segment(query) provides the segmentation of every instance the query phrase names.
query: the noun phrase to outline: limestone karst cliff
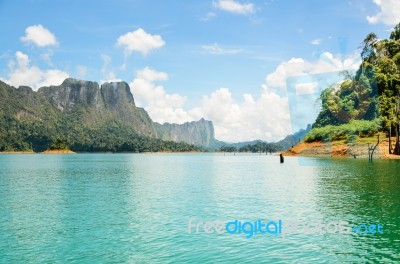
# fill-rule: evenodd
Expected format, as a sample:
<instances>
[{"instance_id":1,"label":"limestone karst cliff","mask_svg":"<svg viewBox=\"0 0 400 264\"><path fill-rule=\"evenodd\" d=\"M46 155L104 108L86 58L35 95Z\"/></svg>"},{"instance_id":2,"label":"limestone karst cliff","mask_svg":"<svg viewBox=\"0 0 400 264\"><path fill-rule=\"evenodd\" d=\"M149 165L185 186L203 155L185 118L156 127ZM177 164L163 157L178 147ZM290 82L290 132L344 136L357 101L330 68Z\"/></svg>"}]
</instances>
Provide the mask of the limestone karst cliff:
<instances>
[{"instance_id":1,"label":"limestone karst cliff","mask_svg":"<svg viewBox=\"0 0 400 264\"><path fill-rule=\"evenodd\" d=\"M214 140L214 130L212 122L203 120L181 124L160 124L153 122L146 111L142 108L136 106L129 85L125 82L117 82L105 83L100 86L97 82L86 81L68 78L60 85L39 88L37 92L28 87L24 86L17 88L8 85L0 81L0 117L31 121L40 120L41 125L53 127L60 123L66 124L63 129L73 137L73 131L68 130L74 130L78 126L94 129L99 127L120 126L124 129L129 129L140 135L168 141L183 142L207 148Z\"/></svg>"}]
</instances>

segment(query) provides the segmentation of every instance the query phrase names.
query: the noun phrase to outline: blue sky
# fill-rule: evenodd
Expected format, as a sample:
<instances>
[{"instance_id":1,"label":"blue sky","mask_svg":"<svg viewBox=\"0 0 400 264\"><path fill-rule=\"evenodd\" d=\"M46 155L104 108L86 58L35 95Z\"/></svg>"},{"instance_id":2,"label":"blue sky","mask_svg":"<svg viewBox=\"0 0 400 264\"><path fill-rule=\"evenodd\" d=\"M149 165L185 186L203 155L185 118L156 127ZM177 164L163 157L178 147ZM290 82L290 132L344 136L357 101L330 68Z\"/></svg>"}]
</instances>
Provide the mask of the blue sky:
<instances>
[{"instance_id":1,"label":"blue sky","mask_svg":"<svg viewBox=\"0 0 400 264\"><path fill-rule=\"evenodd\" d=\"M400 21L399 0L355 0L347 1L329 0L291 1L287 0L247 1L243 0L151 1L138 0L110 1L62 1L35 0L25 1L0 0L1 43L0 48L0 78L13 86L28 85L34 89L46 85L59 85L66 76L100 82L122 80L130 84L137 104L146 109L154 120L160 122L183 122L205 118L213 121L217 139L232 141L260 139L271 141L276 140L313 122L318 111L318 105L315 100L320 90L339 81L338 72L344 69L356 69L359 62L359 46L368 32L375 32L380 38L388 38L391 28ZM294 93L300 100L288 98L287 79L297 77L303 82ZM302 104L293 108L288 106L301 100Z\"/></svg>"}]
</instances>

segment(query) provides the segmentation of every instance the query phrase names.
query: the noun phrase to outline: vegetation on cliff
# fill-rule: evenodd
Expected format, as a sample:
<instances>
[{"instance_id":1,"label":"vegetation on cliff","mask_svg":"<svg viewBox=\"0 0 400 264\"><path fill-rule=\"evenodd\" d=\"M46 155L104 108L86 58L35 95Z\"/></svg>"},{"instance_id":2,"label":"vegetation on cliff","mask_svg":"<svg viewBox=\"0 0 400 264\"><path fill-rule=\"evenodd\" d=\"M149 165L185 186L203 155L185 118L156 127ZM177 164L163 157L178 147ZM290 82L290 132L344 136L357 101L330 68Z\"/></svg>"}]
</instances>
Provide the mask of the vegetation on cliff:
<instances>
[{"instance_id":1,"label":"vegetation on cliff","mask_svg":"<svg viewBox=\"0 0 400 264\"><path fill-rule=\"evenodd\" d=\"M46 87L35 92L29 87L14 88L0 81L0 151L31 151L40 152L50 149L69 149L76 152L131 152L184 151L198 151L200 148L190 144L158 139L155 134L152 121L144 110L134 105L132 96L124 83L113 85L107 84L101 91L96 83L68 79L59 87Z\"/></svg>"}]
</instances>

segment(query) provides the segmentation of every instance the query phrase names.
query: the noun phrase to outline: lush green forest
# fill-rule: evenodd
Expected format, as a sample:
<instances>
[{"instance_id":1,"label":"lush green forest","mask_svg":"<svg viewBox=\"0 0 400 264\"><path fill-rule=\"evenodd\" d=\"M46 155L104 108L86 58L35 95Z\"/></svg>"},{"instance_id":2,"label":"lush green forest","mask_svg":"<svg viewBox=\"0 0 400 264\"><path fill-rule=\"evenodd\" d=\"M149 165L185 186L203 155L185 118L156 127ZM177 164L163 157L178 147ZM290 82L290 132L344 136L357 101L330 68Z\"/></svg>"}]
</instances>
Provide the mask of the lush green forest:
<instances>
[{"instance_id":1,"label":"lush green forest","mask_svg":"<svg viewBox=\"0 0 400 264\"><path fill-rule=\"evenodd\" d=\"M88 107L84 105L78 106L73 111L62 112L52 106L41 94L34 92L28 87L13 88L0 81L0 151L29 151L40 152L50 149L68 149L78 152L143 152L174 151L178 152L187 151L198 151L202 149L193 145L162 140L137 133L136 124L117 118L109 112L110 118L101 118Z\"/></svg>"},{"instance_id":2,"label":"lush green forest","mask_svg":"<svg viewBox=\"0 0 400 264\"><path fill-rule=\"evenodd\" d=\"M302 129L290 135L288 135L283 139L277 142L267 142L259 140L248 142L231 143L229 144L221 142L222 144L218 149L218 151L223 152L242 152L263 153L261 152L267 153L284 151L290 148L295 145L302 140L303 140L306 135L311 129L311 125L308 125L306 129Z\"/></svg>"},{"instance_id":3,"label":"lush green forest","mask_svg":"<svg viewBox=\"0 0 400 264\"><path fill-rule=\"evenodd\" d=\"M219 150L221 152L246 152L259 153L263 153L274 152L283 151L284 149L282 146L276 143L270 143L259 141L260 142L249 144L247 144L243 146L238 147L233 145L226 145L222 146Z\"/></svg>"},{"instance_id":4,"label":"lush green forest","mask_svg":"<svg viewBox=\"0 0 400 264\"><path fill-rule=\"evenodd\" d=\"M335 85L323 91L320 96L322 108L311 130L304 140L309 142L318 140L326 141L338 139L346 139L350 141L359 136L370 136L379 131L384 131L389 138L389 151L394 154L400 154L399 138L399 121L400 85L400 24L398 24L391 33L389 39L385 39L379 40L375 33L368 34L362 43L362 49L361 54L362 62L357 72L353 75L348 72L343 72L345 79L340 85ZM393 147L390 138L393 136L397 137Z\"/></svg>"},{"instance_id":5,"label":"lush green forest","mask_svg":"<svg viewBox=\"0 0 400 264\"><path fill-rule=\"evenodd\" d=\"M181 152L184 151L199 151L201 148L185 143L179 143L152 138L139 135L129 126L117 120L103 124L97 127L88 127L77 122L71 122L64 119L51 124L40 121L20 120L4 117L0 119L0 151L30 151L41 152L48 149L69 149L76 152L148 152L171 151Z\"/></svg>"}]
</instances>

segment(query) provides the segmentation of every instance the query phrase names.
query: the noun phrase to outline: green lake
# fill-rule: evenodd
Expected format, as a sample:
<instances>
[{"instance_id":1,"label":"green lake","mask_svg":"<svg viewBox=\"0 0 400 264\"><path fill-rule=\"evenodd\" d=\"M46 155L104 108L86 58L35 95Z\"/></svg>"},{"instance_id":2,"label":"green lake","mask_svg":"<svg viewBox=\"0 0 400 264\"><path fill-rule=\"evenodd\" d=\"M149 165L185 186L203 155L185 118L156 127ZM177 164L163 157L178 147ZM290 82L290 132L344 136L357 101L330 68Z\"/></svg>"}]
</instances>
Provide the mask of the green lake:
<instances>
[{"instance_id":1,"label":"green lake","mask_svg":"<svg viewBox=\"0 0 400 264\"><path fill-rule=\"evenodd\" d=\"M285 157L285 163L280 164L278 156L252 154L230 155L201 153L197 154L87 154L65 155L0 155L0 263L332 263L355 262L393 263L400 262L400 160L375 160L371 163L361 159L336 159ZM245 233L206 233L200 224L198 233L196 227L190 228L189 223L221 221L227 223L235 220L253 222L260 219L264 221L281 221L284 229L286 223L297 221L304 223L337 223L345 220L350 227L381 225L381 232L353 231L343 234L335 232L311 233L296 232L284 235L257 232L249 239Z\"/></svg>"}]
</instances>

